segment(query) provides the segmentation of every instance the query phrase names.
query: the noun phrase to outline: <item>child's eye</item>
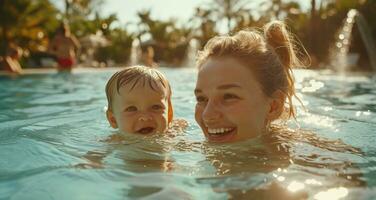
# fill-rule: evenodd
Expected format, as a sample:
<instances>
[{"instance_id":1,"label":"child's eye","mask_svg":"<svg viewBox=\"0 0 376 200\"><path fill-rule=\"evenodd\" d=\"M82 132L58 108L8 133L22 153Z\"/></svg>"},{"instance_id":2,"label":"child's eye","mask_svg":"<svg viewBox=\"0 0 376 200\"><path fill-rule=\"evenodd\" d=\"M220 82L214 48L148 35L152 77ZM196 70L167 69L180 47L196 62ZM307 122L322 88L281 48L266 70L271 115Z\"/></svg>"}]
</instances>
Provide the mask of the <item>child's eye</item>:
<instances>
[{"instance_id":1,"label":"child's eye","mask_svg":"<svg viewBox=\"0 0 376 200\"><path fill-rule=\"evenodd\" d=\"M124 111L129 112L133 112L137 111L137 107L133 106L131 106L127 107Z\"/></svg>"},{"instance_id":2,"label":"child's eye","mask_svg":"<svg viewBox=\"0 0 376 200\"><path fill-rule=\"evenodd\" d=\"M236 95L228 93L224 94L223 98L226 100L238 99L240 98Z\"/></svg>"},{"instance_id":3,"label":"child's eye","mask_svg":"<svg viewBox=\"0 0 376 200\"><path fill-rule=\"evenodd\" d=\"M207 101L207 99L203 96L196 96L196 101L199 103L203 103Z\"/></svg>"},{"instance_id":4,"label":"child's eye","mask_svg":"<svg viewBox=\"0 0 376 200\"><path fill-rule=\"evenodd\" d=\"M164 106L156 104L157 105L153 105L152 108L154 110L160 110L164 108Z\"/></svg>"}]
</instances>

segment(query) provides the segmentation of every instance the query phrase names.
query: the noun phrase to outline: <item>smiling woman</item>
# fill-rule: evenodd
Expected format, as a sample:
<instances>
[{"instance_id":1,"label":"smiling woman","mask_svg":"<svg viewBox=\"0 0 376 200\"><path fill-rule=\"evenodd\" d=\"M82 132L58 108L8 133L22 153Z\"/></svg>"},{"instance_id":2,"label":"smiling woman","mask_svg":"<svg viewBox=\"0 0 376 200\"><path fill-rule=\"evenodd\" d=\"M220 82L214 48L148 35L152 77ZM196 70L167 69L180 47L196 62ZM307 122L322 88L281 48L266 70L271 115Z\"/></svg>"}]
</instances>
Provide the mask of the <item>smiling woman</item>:
<instances>
[{"instance_id":1,"label":"smiling woman","mask_svg":"<svg viewBox=\"0 0 376 200\"><path fill-rule=\"evenodd\" d=\"M313 188L312 183L317 184L316 178L307 178L309 169L298 175L304 179L304 183L297 179L288 181L300 166L318 168L317 173L323 168L338 174L334 176L330 172L324 175L325 179L330 176L347 186L364 186L359 170L350 162L336 161L341 159L335 153L348 153L352 155L363 155L360 151L339 141L323 139L308 131L292 129L284 125L278 124L274 121L285 117L295 117L295 110L292 103L292 99L295 95L295 91L292 67L300 64L299 60L290 35L282 22L277 21L266 24L262 33L254 30L241 31L232 36L215 37L208 42L198 57L198 73L195 91L196 101L195 118L206 138L208 147L203 148L207 159L211 161L218 174L223 175L245 174L251 172L255 174L262 173L270 173L273 177L266 187L259 187L248 190L238 190L224 189L235 199L247 199L251 197L255 199L309 199L310 194L304 187ZM357 171L357 175L344 175L346 170L342 171L337 168L350 169ZM306 143L312 147L309 148L301 143ZM340 177L350 177L349 181L344 179ZM266 176L262 182L268 182ZM314 152L318 148L322 152ZM331 153L323 153L326 149ZM323 187L332 187L328 185Z\"/></svg>"},{"instance_id":2,"label":"smiling woman","mask_svg":"<svg viewBox=\"0 0 376 200\"><path fill-rule=\"evenodd\" d=\"M195 93L197 97L196 114L196 119L200 125L209 141L221 142L230 141L237 141L257 136L260 133L265 131L267 114L270 109L268 104L271 100L263 93L260 86L250 71L235 59L229 58L222 58L210 59L203 65L198 77Z\"/></svg>"},{"instance_id":3,"label":"smiling woman","mask_svg":"<svg viewBox=\"0 0 376 200\"><path fill-rule=\"evenodd\" d=\"M289 116L296 116L291 100L295 94L291 68L299 63L290 36L282 22L275 21L268 24L264 27L264 35L254 30L248 31L241 31L233 36L216 37L210 40L199 55L198 62L199 72L195 92L197 99L195 118L209 141L216 142L230 142L239 141L255 137L269 132L269 127L271 123L282 115L286 103Z\"/></svg>"}]
</instances>

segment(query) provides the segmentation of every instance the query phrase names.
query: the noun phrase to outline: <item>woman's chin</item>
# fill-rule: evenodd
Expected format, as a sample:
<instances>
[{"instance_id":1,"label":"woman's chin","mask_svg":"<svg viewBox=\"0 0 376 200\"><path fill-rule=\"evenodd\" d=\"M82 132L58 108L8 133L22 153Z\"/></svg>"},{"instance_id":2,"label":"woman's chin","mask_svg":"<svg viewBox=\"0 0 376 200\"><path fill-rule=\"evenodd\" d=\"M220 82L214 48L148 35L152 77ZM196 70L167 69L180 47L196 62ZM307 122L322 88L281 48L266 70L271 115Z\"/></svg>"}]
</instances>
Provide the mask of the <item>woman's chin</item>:
<instances>
[{"instance_id":1,"label":"woman's chin","mask_svg":"<svg viewBox=\"0 0 376 200\"><path fill-rule=\"evenodd\" d=\"M235 138L237 134L237 128L232 128L234 129L230 131L225 133L217 134L213 134L207 133L205 134L207 139L209 142L220 143L232 142L235 141Z\"/></svg>"}]
</instances>

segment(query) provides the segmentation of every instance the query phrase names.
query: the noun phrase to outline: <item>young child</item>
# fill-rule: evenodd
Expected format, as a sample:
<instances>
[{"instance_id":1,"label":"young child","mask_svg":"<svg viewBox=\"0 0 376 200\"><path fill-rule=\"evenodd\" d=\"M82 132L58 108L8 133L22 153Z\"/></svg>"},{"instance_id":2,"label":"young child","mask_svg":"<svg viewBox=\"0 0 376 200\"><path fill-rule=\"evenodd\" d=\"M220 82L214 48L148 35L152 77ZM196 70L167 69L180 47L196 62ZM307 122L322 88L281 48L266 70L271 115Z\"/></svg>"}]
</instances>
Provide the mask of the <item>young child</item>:
<instances>
[{"instance_id":1,"label":"young child","mask_svg":"<svg viewBox=\"0 0 376 200\"><path fill-rule=\"evenodd\" d=\"M109 80L106 86L106 92L108 103L107 118L112 128L118 128L121 132L132 133L145 134L162 133L166 131L171 123L173 118L173 110L171 102L171 88L166 78L162 73L155 69L143 66L132 66L115 73Z\"/></svg>"},{"instance_id":2,"label":"young child","mask_svg":"<svg viewBox=\"0 0 376 200\"><path fill-rule=\"evenodd\" d=\"M131 66L115 73L109 80L106 86L106 93L108 104L106 113L108 121L112 128L118 129L120 133L113 134L104 141L116 144L120 142L127 142L128 145L121 145L121 151L118 147L100 151L89 151L84 157L90 162L77 165L77 167L92 167L99 168L103 166L103 160L111 151L124 152L133 151L132 155L128 154L123 157L127 164L142 165L155 169L160 168L164 170L168 170L170 166L168 156L164 157L164 148L170 143L165 143L161 145L153 140L142 140L136 135L153 135L156 139L160 136L165 137L169 137L177 133L181 133L187 125L186 120L173 120L173 109L171 101L171 88L167 79L161 72L153 68L142 66ZM148 152L159 152L163 157L151 156ZM168 133L168 135L156 135L162 133ZM129 133L127 136L121 133ZM140 152L140 145L143 148Z\"/></svg>"}]
</instances>

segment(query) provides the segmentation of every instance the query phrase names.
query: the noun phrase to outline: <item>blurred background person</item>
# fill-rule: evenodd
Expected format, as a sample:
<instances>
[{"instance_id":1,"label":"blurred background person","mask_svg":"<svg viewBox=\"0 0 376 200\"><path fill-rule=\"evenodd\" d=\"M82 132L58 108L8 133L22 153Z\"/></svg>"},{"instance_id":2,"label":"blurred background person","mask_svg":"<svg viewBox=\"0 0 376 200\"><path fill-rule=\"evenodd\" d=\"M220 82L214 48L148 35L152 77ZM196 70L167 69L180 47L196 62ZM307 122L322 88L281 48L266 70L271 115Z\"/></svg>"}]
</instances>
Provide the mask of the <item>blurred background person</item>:
<instances>
[{"instance_id":1,"label":"blurred background person","mask_svg":"<svg viewBox=\"0 0 376 200\"><path fill-rule=\"evenodd\" d=\"M140 59L141 64L150 67L158 67L158 65L154 60L154 48L150 45L141 45L141 61Z\"/></svg>"},{"instance_id":2,"label":"blurred background person","mask_svg":"<svg viewBox=\"0 0 376 200\"><path fill-rule=\"evenodd\" d=\"M23 51L19 46L13 43L11 43L8 48L4 57L0 57L0 69L8 72L15 73L19 74L22 73L22 68L19 62L20 58L22 57Z\"/></svg>"},{"instance_id":3,"label":"blurred background person","mask_svg":"<svg viewBox=\"0 0 376 200\"><path fill-rule=\"evenodd\" d=\"M73 67L75 65L76 59L80 45L78 41L75 36L71 34L70 29L67 23L63 22L56 32L50 43L49 48L50 53L51 53L56 56L56 57L58 64L58 70L66 70L70 71Z\"/></svg>"}]
</instances>

